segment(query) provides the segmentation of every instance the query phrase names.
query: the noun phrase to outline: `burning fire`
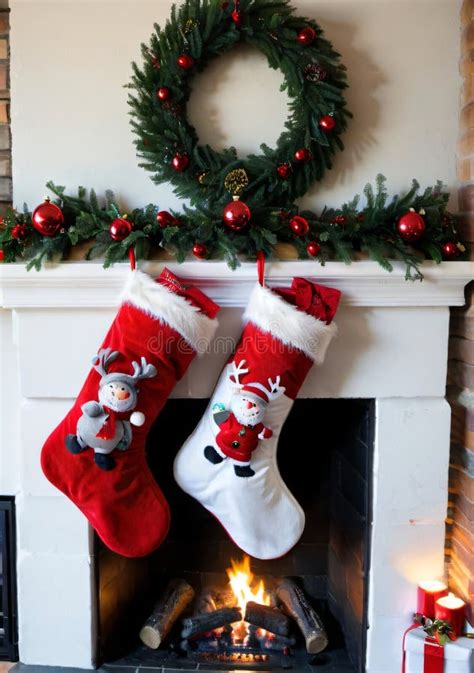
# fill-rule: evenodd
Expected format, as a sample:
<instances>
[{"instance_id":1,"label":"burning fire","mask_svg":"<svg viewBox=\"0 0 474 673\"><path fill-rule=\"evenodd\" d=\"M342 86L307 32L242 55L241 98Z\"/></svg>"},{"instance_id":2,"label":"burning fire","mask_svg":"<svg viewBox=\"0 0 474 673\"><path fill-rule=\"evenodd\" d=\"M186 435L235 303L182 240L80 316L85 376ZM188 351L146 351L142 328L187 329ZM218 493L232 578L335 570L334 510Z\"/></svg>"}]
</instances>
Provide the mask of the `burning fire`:
<instances>
[{"instance_id":1,"label":"burning fire","mask_svg":"<svg viewBox=\"0 0 474 673\"><path fill-rule=\"evenodd\" d=\"M231 559L231 567L226 570L229 579L229 583L235 596L242 615L242 621L234 625L233 632L233 639L235 643L240 642L245 645L249 634L248 626L244 619L248 602L253 602L264 605L269 606L271 602L270 596L267 594L263 580L256 582L255 577L251 570L249 557L245 555L240 562Z\"/></svg>"}]
</instances>

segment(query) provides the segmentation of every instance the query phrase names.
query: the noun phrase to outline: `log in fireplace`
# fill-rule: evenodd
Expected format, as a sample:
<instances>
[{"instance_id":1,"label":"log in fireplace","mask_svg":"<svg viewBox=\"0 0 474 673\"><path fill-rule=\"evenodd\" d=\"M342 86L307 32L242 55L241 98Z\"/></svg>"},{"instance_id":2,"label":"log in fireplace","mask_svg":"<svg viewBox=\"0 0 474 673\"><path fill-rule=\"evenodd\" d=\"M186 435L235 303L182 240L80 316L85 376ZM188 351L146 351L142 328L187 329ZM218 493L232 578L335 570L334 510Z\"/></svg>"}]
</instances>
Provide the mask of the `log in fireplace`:
<instances>
[{"instance_id":1,"label":"log in fireplace","mask_svg":"<svg viewBox=\"0 0 474 673\"><path fill-rule=\"evenodd\" d=\"M169 538L157 552L143 560L126 560L113 554L97 542L100 626L100 653L105 664L131 671L141 666L188 670L206 665L214 670L258 669L267 670L290 669L300 672L316 665L318 671L363 672L365 663L370 540L374 405L372 400L298 400L280 437L279 459L282 475L306 512L306 528L300 543L282 559L266 561L245 558L213 517L175 485L171 469L172 457L197 422L207 403L202 400L171 400L154 427L149 440L149 462L171 505L173 520ZM245 571L255 573L253 595L238 588L232 591L226 571L233 561L233 578Z\"/></svg>"}]
</instances>

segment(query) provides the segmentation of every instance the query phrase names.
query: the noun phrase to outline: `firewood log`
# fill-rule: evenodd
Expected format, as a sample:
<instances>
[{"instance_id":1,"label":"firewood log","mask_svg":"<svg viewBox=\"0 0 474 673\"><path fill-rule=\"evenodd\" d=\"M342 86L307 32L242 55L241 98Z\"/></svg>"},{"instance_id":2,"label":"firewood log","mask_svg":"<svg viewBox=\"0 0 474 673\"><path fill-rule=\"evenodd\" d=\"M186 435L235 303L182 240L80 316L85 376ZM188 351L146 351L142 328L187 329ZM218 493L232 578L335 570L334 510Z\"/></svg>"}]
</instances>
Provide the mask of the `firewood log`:
<instances>
[{"instance_id":1,"label":"firewood log","mask_svg":"<svg viewBox=\"0 0 474 673\"><path fill-rule=\"evenodd\" d=\"M291 623L289 618L278 609L253 602L248 602L246 608L245 621L253 625L264 629L276 635L287 637L290 633Z\"/></svg>"},{"instance_id":2,"label":"firewood log","mask_svg":"<svg viewBox=\"0 0 474 673\"><path fill-rule=\"evenodd\" d=\"M294 582L290 579L286 578L279 582L277 589L277 593L278 597L288 613L297 623L305 639L307 652L311 654L316 654L323 651L328 645L328 638L323 624L316 612L309 603L302 589Z\"/></svg>"},{"instance_id":3,"label":"firewood log","mask_svg":"<svg viewBox=\"0 0 474 673\"><path fill-rule=\"evenodd\" d=\"M153 649L157 649L169 633L173 625L185 609L194 598L194 590L186 581L179 579L174 579L168 583L164 591L155 605L151 614L143 626L140 632L140 638L144 644Z\"/></svg>"},{"instance_id":4,"label":"firewood log","mask_svg":"<svg viewBox=\"0 0 474 673\"><path fill-rule=\"evenodd\" d=\"M182 639L190 638L241 620L241 614L239 608L222 608L213 612L196 615L182 620L183 627L181 633Z\"/></svg>"}]
</instances>

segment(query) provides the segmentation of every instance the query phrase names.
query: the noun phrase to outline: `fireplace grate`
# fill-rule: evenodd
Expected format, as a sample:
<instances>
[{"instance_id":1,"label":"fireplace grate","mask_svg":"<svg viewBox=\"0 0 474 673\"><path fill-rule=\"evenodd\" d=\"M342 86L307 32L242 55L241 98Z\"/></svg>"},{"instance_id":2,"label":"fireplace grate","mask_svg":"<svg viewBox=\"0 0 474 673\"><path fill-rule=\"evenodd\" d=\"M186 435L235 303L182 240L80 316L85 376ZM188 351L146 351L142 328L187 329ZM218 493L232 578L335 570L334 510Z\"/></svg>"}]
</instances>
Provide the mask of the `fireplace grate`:
<instances>
[{"instance_id":1,"label":"fireplace grate","mask_svg":"<svg viewBox=\"0 0 474 673\"><path fill-rule=\"evenodd\" d=\"M14 498L6 497L0 497L0 660L7 661L18 661L17 613L15 544L15 507Z\"/></svg>"}]
</instances>

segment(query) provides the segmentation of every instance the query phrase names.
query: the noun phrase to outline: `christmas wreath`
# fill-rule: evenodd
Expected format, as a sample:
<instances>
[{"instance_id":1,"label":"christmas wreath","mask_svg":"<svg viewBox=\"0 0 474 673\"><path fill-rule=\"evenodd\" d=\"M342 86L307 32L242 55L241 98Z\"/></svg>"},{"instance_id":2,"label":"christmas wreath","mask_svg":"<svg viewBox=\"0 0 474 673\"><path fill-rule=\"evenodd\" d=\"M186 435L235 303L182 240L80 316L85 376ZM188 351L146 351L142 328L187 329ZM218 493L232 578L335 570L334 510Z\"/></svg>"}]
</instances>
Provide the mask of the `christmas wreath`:
<instances>
[{"instance_id":1,"label":"christmas wreath","mask_svg":"<svg viewBox=\"0 0 474 673\"><path fill-rule=\"evenodd\" d=\"M48 183L49 188L57 197L56 203L48 201L31 212L25 207L23 214L13 210L0 223L0 259L9 263L19 258L28 259L28 268L41 268L43 261L67 257L73 245L87 243L86 259L103 256L106 266L125 259L132 248L138 259L148 258L163 247L181 263L190 253L199 258L223 258L235 269L241 257L254 260L259 251L270 257L279 243L291 243L299 258L314 258L323 264L330 258L349 262L361 252L391 271L391 259L404 260L408 278L422 278L419 267L423 259L455 259L465 251L457 236L455 220L446 210L449 195L439 183L420 194L416 180L408 192L389 201L383 176L378 176L375 189L369 184L365 189L366 204L360 210L358 197L339 208L324 209L322 213L300 212L295 200L330 168L333 154L343 147L340 137L350 116L342 93L347 86L344 65L316 22L295 15L287 0L186 0L179 9L172 8L171 17L163 29L156 25L149 45L142 45L143 65L134 64L129 99L138 155L156 183L170 181L176 194L189 200L191 207L184 205L184 213L170 212L153 205L124 214L110 191L100 202L95 193L80 188L77 198L66 194L65 188ZM262 154L239 159L234 147L218 153L208 146L199 145L197 133L186 118L186 105L190 97L192 74L204 69L210 60L244 42L257 48L267 56L270 67L282 70L291 114L275 149L262 145Z\"/></svg>"}]
</instances>

